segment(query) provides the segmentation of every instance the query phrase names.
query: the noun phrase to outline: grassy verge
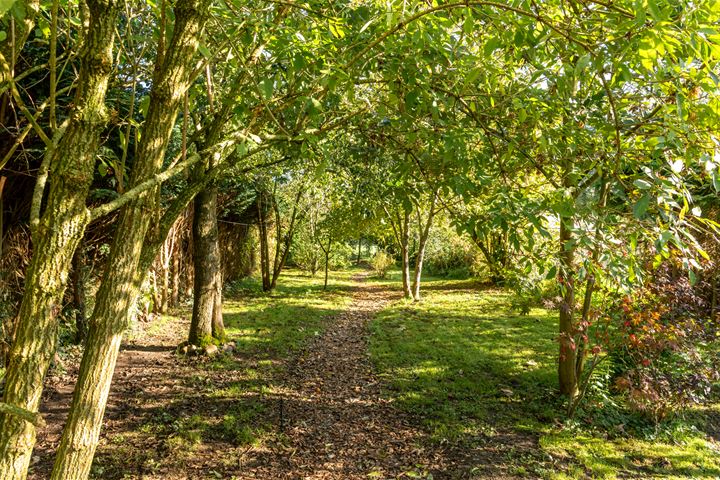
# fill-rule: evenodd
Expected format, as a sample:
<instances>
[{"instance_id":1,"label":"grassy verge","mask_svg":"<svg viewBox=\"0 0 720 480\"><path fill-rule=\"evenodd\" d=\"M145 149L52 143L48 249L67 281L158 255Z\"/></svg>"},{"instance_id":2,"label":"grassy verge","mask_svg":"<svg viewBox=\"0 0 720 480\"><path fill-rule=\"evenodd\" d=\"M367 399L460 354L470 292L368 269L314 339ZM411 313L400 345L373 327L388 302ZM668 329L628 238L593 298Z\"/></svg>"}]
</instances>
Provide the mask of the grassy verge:
<instances>
[{"instance_id":1,"label":"grassy verge","mask_svg":"<svg viewBox=\"0 0 720 480\"><path fill-rule=\"evenodd\" d=\"M424 301L418 304L405 301L396 302L381 312L372 323L371 354L379 371L386 381L388 395L394 398L396 404L420 418L436 441L473 445L491 443L498 432L510 431L532 436L539 440L538 458L552 458L563 467L548 467L548 461L540 461L515 471L550 478L606 478L631 477L670 478L715 478L720 476L720 451L717 445L689 424L683 433L662 438L634 438L604 431L582 422L569 423L565 420L561 402L556 396L556 314L542 309L533 309L528 316L519 316L510 309L510 295L500 290L486 289L472 281L430 279L424 283ZM397 284L397 273L382 283Z\"/></svg>"}]
</instances>

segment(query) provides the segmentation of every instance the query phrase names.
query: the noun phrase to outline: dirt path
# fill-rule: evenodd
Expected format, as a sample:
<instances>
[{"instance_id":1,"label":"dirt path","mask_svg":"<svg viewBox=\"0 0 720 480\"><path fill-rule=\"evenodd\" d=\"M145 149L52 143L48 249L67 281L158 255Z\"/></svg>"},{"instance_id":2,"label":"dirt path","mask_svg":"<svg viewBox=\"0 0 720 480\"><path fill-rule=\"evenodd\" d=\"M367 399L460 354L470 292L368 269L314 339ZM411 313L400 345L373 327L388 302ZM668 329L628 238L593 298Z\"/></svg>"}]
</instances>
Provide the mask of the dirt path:
<instances>
[{"instance_id":1,"label":"dirt path","mask_svg":"<svg viewBox=\"0 0 720 480\"><path fill-rule=\"evenodd\" d=\"M409 420L398 412L381 397L379 382L373 374L368 353L368 324L374 314L392 297L386 289L366 284L360 284L354 294L352 303L346 311L333 320L324 332L306 347L286 376L286 386L282 389L283 401L283 420L287 437L286 454L280 459L267 458L266 466L262 466L262 457L257 458L257 469L250 478L345 479L394 478L444 469L444 459L436 452L423 448L424 438Z\"/></svg>"},{"instance_id":2,"label":"dirt path","mask_svg":"<svg viewBox=\"0 0 720 480\"><path fill-rule=\"evenodd\" d=\"M184 369L178 362L173 352L187 328L186 322L180 320L148 336L141 336L122 345L115 371L101 435L103 442L119 431L124 431L136 424L144 409L153 404L181 393L177 390L179 373ZM75 352L62 368L47 378L40 411L47 425L38 431L38 439L31 464L30 480L37 480L49 477L55 451L59 443L63 427L68 415L79 365L79 352Z\"/></svg>"},{"instance_id":3,"label":"dirt path","mask_svg":"<svg viewBox=\"0 0 720 480\"><path fill-rule=\"evenodd\" d=\"M352 302L346 310L328 321L324 330L291 359L281 359L275 377L261 380L272 386L270 394L262 394L250 388L231 401L215 399L212 392L247 380L240 369L227 371L204 368L203 360L178 358L173 352L187 328L186 321L178 320L124 345L118 361L93 477L173 480L214 478L270 480L281 479L333 480L423 478L446 479L478 479L513 478L502 459L509 449L535 448L531 438L498 435L493 444L475 448L444 447L431 443L417 421L399 411L381 395L381 385L373 371L368 352L368 324L376 312L399 295L385 287L363 282L360 276L352 293ZM66 374L49 379L43 411L48 425L40 433L30 479L46 479L71 399L75 371L71 366ZM208 429L199 445L175 443L189 419L205 414L213 428L221 427L223 416L262 403L262 422L272 430L259 445L238 445ZM244 359L240 352L234 359L255 368L254 359Z\"/></svg>"}]
</instances>

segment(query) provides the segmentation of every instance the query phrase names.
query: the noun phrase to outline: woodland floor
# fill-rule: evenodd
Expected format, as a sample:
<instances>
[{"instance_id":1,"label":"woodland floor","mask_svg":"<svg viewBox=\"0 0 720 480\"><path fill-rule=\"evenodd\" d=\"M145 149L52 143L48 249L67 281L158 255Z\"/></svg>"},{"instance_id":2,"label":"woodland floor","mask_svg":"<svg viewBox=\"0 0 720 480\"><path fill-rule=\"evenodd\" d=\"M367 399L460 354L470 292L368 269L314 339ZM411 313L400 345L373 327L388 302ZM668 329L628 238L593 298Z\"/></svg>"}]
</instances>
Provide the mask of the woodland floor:
<instances>
[{"instance_id":1,"label":"woodland floor","mask_svg":"<svg viewBox=\"0 0 720 480\"><path fill-rule=\"evenodd\" d=\"M273 297L257 296L227 302L225 316L229 335L237 347L234 352L211 358L185 358L174 353L188 328L186 315L161 317L125 342L119 359L92 476L99 479L401 479L496 479L549 477L531 472L530 465L573 478L594 478L585 466L568 471L568 458L561 452L551 457L541 446L541 433L530 428L515 428L511 422L496 421L501 410L512 409L511 389L524 390L523 379L505 386L492 385L498 403L480 398L483 393L469 393L468 402L490 406L483 413L493 425L492 432L473 434L471 441L457 441L457 435L439 439L424 417L426 408L436 408L463 395L452 389L440 391L442 403L429 393L430 405L409 406L413 386L397 387L388 377L382 363L405 347L377 345L370 335L380 333L393 340L392 335L411 336L405 325L393 324L393 309L424 327L429 324L423 312L400 302L397 284L365 280L366 274L357 272L341 277L329 294L299 281ZM48 426L40 431L30 479L46 479L72 395L77 362L70 359L64 371L49 376L42 411ZM487 368L506 367L512 380L512 353L500 352L497 365L487 363ZM408 381L423 391L444 380L423 379L415 373ZM388 331L381 333L372 321L385 318ZM466 424L473 414L464 412L456 422ZM454 352L435 347L446 360ZM528 386L544 381L529 375ZM403 387L409 395L391 394ZM467 301L459 296L448 302ZM527 362L518 368L528 371ZM461 288L457 295L469 293Z\"/></svg>"}]
</instances>

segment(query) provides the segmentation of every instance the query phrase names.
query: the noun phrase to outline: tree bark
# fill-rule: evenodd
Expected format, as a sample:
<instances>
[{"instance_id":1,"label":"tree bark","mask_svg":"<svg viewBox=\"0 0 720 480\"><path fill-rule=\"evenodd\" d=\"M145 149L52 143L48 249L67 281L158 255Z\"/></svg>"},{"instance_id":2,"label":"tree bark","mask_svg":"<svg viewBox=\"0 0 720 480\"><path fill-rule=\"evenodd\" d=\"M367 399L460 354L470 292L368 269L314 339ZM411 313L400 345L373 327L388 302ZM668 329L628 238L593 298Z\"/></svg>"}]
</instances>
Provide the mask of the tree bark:
<instances>
[{"instance_id":1,"label":"tree bark","mask_svg":"<svg viewBox=\"0 0 720 480\"><path fill-rule=\"evenodd\" d=\"M408 299L413 298L410 281L410 270L409 249L410 227L410 210L405 211L402 219L399 223L400 227L400 243L402 258L402 273L403 293L405 298Z\"/></svg>"},{"instance_id":2,"label":"tree bark","mask_svg":"<svg viewBox=\"0 0 720 480\"><path fill-rule=\"evenodd\" d=\"M81 241L76 250L73 259L73 274L72 283L73 301L75 309L75 320L76 328L75 343L79 345L83 343L87 336L88 327L86 315L86 310L85 299L86 293L84 271L86 262L85 249L85 244Z\"/></svg>"},{"instance_id":3,"label":"tree bark","mask_svg":"<svg viewBox=\"0 0 720 480\"><path fill-rule=\"evenodd\" d=\"M560 215L559 252L559 262L560 266L558 278L562 294L562 300L559 310L559 359L558 368L560 393L569 397L572 402L578 393L578 382L576 365L577 359L577 347L574 340L575 328L575 291L574 278L575 248L572 242L572 233L574 222L572 214ZM572 188L573 184L570 176L572 165L570 161L566 160L564 166L563 186L567 189Z\"/></svg>"},{"instance_id":4,"label":"tree bark","mask_svg":"<svg viewBox=\"0 0 720 480\"><path fill-rule=\"evenodd\" d=\"M4 199L3 195L4 187L7 179L8 178L4 176L0 176L0 257L2 257L3 249L4 227Z\"/></svg>"},{"instance_id":5,"label":"tree bark","mask_svg":"<svg viewBox=\"0 0 720 480\"><path fill-rule=\"evenodd\" d=\"M227 337L226 336L222 311L223 305L223 296L222 294L223 284L222 265L220 265L216 274L215 285L215 290L213 310L212 333L213 338L221 342L225 341Z\"/></svg>"},{"instance_id":6,"label":"tree bark","mask_svg":"<svg viewBox=\"0 0 720 480\"><path fill-rule=\"evenodd\" d=\"M301 186L297 192L291 213L290 220L286 233L281 243L282 232L280 212L277 201L274 198L273 207L276 218L276 249L271 281L269 290L273 290L276 287L277 281L286 263L299 218L298 212L300 202L305 189Z\"/></svg>"},{"instance_id":7,"label":"tree bark","mask_svg":"<svg viewBox=\"0 0 720 480\"><path fill-rule=\"evenodd\" d=\"M195 208L193 220L193 249L194 271L193 311L188 341L194 345L203 346L211 342L213 335L213 328L217 314L216 309L216 303L220 302L219 308L221 313L221 302L218 298L218 279L221 274L220 252L218 236L217 215L217 188L214 184L197 194L194 202Z\"/></svg>"},{"instance_id":8,"label":"tree bark","mask_svg":"<svg viewBox=\"0 0 720 480\"><path fill-rule=\"evenodd\" d=\"M425 252L430 231L435 214L435 207L437 199L437 194L433 193L429 212L425 225L420 224L419 243L414 272L412 290L412 295L415 302L419 301L421 299L420 288L423 264ZM422 219L418 208L418 220Z\"/></svg>"},{"instance_id":9,"label":"tree bark","mask_svg":"<svg viewBox=\"0 0 720 480\"><path fill-rule=\"evenodd\" d=\"M173 308L178 306L180 296L181 266L181 261L180 248L175 248L172 253L172 271L171 294L171 299L170 304Z\"/></svg>"},{"instance_id":10,"label":"tree bark","mask_svg":"<svg viewBox=\"0 0 720 480\"><path fill-rule=\"evenodd\" d=\"M395 209L391 212L386 206L382 206L392 228L396 243L399 245L401 252L401 267L403 290L403 294L406 299L412 298L412 293L410 283L409 254L409 242L410 210L403 209L403 216Z\"/></svg>"},{"instance_id":11,"label":"tree bark","mask_svg":"<svg viewBox=\"0 0 720 480\"><path fill-rule=\"evenodd\" d=\"M98 441L104 413L123 332L128 324L143 280L147 273L142 261L143 245L149 230L151 216L146 213L157 208L157 188L132 200L122 210L107 265L90 322L90 329L86 347L82 360L68 420L63 432L51 478L55 480L83 480L87 478ZM165 153L183 96L190 84L193 61L208 12L210 0L179 0L175 7L175 22L172 39L161 64L157 66L150 95L150 102L131 182L136 185L156 175L162 168Z\"/></svg>"},{"instance_id":12,"label":"tree bark","mask_svg":"<svg viewBox=\"0 0 720 480\"><path fill-rule=\"evenodd\" d=\"M267 197L266 193L263 191L257 193L258 227L260 246L260 266L263 291L270 291L270 271L269 248L269 243L267 227L267 208L266 204Z\"/></svg>"},{"instance_id":13,"label":"tree bark","mask_svg":"<svg viewBox=\"0 0 720 480\"><path fill-rule=\"evenodd\" d=\"M332 244L332 237L331 234L328 238L327 249L322 243L322 241L318 242L320 247L323 251L325 258L324 282L323 290L327 290L329 273L329 260L331 252Z\"/></svg>"},{"instance_id":14,"label":"tree bark","mask_svg":"<svg viewBox=\"0 0 720 480\"><path fill-rule=\"evenodd\" d=\"M58 131L57 146L48 150L50 169L52 179L45 209L33 233L34 253L26 274L25 290L20 308L16 338L10 355L3 400L6 404L35 413L39 404L44 378L54 353L58 324L57 319L75 251L90 220L90 214L85 204L92 178L100 135L107 118L104 102L111 70L115 25L119 9L116 1L87 0L91 16L85 51L81 57L80 76L74 102L76 106L63 131ZM6 412L0 421L0 479L9 480L25 478L35 440L35 426Z\"/></svg>"}]
</instances>

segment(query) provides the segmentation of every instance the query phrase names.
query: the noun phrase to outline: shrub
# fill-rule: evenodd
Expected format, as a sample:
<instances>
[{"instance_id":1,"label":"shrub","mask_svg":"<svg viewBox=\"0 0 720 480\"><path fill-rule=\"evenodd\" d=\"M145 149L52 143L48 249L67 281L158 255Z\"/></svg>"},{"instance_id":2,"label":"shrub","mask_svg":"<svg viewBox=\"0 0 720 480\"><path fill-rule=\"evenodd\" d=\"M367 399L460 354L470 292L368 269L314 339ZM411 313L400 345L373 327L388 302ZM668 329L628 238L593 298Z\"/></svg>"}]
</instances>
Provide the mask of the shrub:
<instances>
[{"instance_id":1,"label":"shrub","mask_svg":"<svg viewBox=\"0 0 720 480\"><path fill-rule=\"evenodd\" d=\"M378 251L371 260L371 265L374 271L378 278L382 279L386 278L387 273L390 268L395 263L393 258L389 254L384 251Z\"/></svg>"},{"instance_id":2,"label":"shrub","mask_svg":"<svg viewBox=\"0 0 720 480\"><path fill-rule=\"evenodd\" d=\"M710 397L714 382L720 380L720 357L716 333L720 319L713 315L703 299L685 277L676 274L671 266L666 266L658 272L649 287L623 299L620 305L618 343L610 353L614 371L614 388L623 394L629 407L647 416L656 422L665 419L673 413L690 405L704 402Z\"/></svg>"},{"instance_id":3,"label":"shrub","mask_svg":"<svg viewBox=\"0 0 720 480\"><path fill-rule=\"evenodd\" d=\"M457 278L463 278L471 276L476 259L477 249L466 237L458 235L449 225L440 224L431 231L425 255L424 266L427 273L434 276L443 276Z\"/></svg>"},{"instance_id":4,"label":"shrub","mask_svg":"<svg viewBox=\"0 0 720 480\"><path fill-rule=\"evenodd\" d=\"M351 260L353 255L353 248L346 243L337 243L332 246L332 248L329 260L331 270L336 270L348 268L351 264ZM324 264L324 259L322 263Z\"/></svg>"},{"instance_id":5,"label":"shrub","mask_svg":"<svg viewBox=\"0 0 720 480\"><path fill-rule=\"evenodd\" d=\"M306 232L302 231L294 237L290 258L288 263L293 264L313 277L321 268L324 256L320 248Z\"/></svg>"}]
</instances>

